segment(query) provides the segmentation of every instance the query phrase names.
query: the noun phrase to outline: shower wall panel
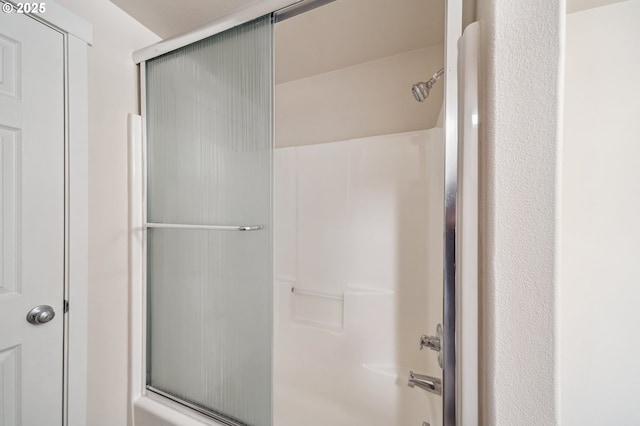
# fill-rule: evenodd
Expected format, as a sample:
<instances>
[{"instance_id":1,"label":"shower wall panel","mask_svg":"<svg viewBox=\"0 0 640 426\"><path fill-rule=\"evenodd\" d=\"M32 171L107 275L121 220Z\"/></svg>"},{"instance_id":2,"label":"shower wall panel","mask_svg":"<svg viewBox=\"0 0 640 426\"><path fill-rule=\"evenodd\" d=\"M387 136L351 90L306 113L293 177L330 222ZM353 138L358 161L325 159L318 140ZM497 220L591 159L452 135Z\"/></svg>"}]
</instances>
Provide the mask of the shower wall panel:
<instances>
[{"instance_id":1,"label":"shower wall panel","mask_svg":"<svg viewBox=\"0 0 640 426\"><path fill-rule=\"evenodd\" d=\"M427 326L440 322L442 297L442 231L443 143L442 128L388 135L323 144L275 149L275 290L274 419L278 426L319 425L380 426L418 424L428 419L432 425L439 425L440 398L406 386L409 368L438 377L441 373L434 354L418 350L418 337L430 331Z\"/></svg>"}]
</instances>

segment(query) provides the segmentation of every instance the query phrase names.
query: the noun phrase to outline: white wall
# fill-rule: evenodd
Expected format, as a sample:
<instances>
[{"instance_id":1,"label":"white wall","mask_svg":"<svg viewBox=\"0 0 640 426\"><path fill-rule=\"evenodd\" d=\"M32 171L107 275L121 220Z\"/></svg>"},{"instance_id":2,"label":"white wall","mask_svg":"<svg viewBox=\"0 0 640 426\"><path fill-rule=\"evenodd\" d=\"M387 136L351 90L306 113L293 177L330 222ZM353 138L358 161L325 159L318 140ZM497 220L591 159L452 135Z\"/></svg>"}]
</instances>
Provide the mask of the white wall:
<instances>
[{"instance_id":1,"label":"white wall","mask_svg":"<svg viewBox=\"0 0 640 426\"><path fill-rule=\"evenodd\" d=\"M159 38L107 0L58 0L60 4L92 24L94 31L94 45L89 48L89 268L88 379L88 424L92 426L127 425L128 357L128 240L127 134L127 113L139 111L137 69L131 59L131 52L159 40Z\"/></svg>"},{"instance_id":2,"label":"white wall","mask_svg":"<svg viewBox=\"0 0 640 426\"><path fill-rule=\"evenodd\" d=\"M432 90L427 101L420 103L416 102L411 93L411 86L420 81L425 81L444 65L444 48L442 44L408 52L277 85L275 95L275 130L277 147L296 146L426 129L434 127L442 104L444 81L440 81Z\"/></svg>"},{"instance_id":3,"label":"white wall","mask_svg":"<svg viewBox=\"0 0 640 426\"><path fill-rule=\"evenodd\" d=\"M640 131L637 125L640 113L640 0L633 0L567 15L565 118L562 187L561 357L561 420L565 426L616 425L640 425L640 342L637 336L640 323L640 190Z\"/></svg>"},{"instance_id":4,"label":"white wall","mask_svg":"<svg viewBox=\"0 0 640 426\"><path fill-rule=\"evenodd\" d=\"M557 198L558 160L561 98L560 91L564 1L546 1L478 0L478 8L481 36L480 58L481 194L481 285L482 299L481 358L482 378L481 401L483 424L501 426L553 425L557 423L557 397L558 379L556 374L557 348L556 324L557 240Z\"/></svg>"},{"instance_id":5,"label":"white wall","mask_svg":"<svg viewBox=\"0 0 640 426\"><path fill-rule=\"evenodd\" d=\"M566 10L568 14L581 11L608 5L627 0L566 0Z\"/></svg>"}]
</instances>

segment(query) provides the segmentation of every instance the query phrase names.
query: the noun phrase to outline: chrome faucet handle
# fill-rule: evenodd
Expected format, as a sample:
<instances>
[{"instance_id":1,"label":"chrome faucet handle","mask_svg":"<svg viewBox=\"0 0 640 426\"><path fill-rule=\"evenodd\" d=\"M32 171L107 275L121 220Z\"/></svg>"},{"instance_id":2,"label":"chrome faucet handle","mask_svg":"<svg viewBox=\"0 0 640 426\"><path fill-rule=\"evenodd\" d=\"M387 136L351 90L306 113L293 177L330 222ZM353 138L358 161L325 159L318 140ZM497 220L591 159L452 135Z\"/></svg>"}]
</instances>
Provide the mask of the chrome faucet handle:
<instances>
[{"instance_id":1,"label":"chrome faucet handle","mask_svg":"<svg viewBox=\"0 0 640 426\"><path fill-rule=\"evenodd\" d=\"M443 332L442 325L438 324L436 328L436 336L421 335L420 340L420 350L426 347L437 352L438 352L438 362L441 368L443 368L442 338Z\"/></svg>"},{"instance_id":2,"label":"chrome faucet handle","mask_svg":"<svg viewBox=\"0 0 640 426\"><path fill-rule=\"evenodd\" d=\"M422 335L420 338L420 350L423 350L425 346L426 347L435 351L440 351L441 347L441 343L440 340L441 339L436 336L432 336Z\"/></svg>"}]
</instances>

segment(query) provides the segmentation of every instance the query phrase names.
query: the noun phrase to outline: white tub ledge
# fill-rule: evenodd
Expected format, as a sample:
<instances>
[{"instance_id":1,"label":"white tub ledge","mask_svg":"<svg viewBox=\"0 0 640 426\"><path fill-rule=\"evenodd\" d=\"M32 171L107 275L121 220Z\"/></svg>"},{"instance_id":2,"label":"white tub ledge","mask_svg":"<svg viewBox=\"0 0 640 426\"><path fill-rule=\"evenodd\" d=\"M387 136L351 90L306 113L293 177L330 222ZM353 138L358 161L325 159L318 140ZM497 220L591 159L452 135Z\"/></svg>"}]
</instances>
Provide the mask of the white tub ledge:
<instances>
[{"instance_id":1,"label":"white tub ledge","mask_svg":"<svg viewBox=\"0 0 640 426\"><path fill-rule=\"evenodd\" d=\"M149 395L140 398L134 402L134 426L225 426L212 419L203 417L180 405L166 399Z\"/></svg>"}]
</instances>

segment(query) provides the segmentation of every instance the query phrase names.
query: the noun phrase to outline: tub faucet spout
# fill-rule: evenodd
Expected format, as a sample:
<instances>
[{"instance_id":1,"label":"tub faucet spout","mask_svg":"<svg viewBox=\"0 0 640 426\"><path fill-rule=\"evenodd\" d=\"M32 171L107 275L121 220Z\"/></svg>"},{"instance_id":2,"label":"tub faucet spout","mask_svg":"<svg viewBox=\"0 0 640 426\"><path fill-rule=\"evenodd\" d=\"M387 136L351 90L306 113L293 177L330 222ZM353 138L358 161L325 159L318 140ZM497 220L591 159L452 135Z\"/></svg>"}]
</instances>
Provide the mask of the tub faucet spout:
<instances>
[{"instance_id":1,"label":"tub faucet spout","mask_svg":"<svg viewBox=\"0 0 640 426\"><path fill-rule=\"evenodd\" d=\"M425 375L415 373L412 371L409 372L408 386L412 388L416 386L428 392L440 395L442 394L442 383L440 379L433 377Z\"/></svg>"}]
</instances>

